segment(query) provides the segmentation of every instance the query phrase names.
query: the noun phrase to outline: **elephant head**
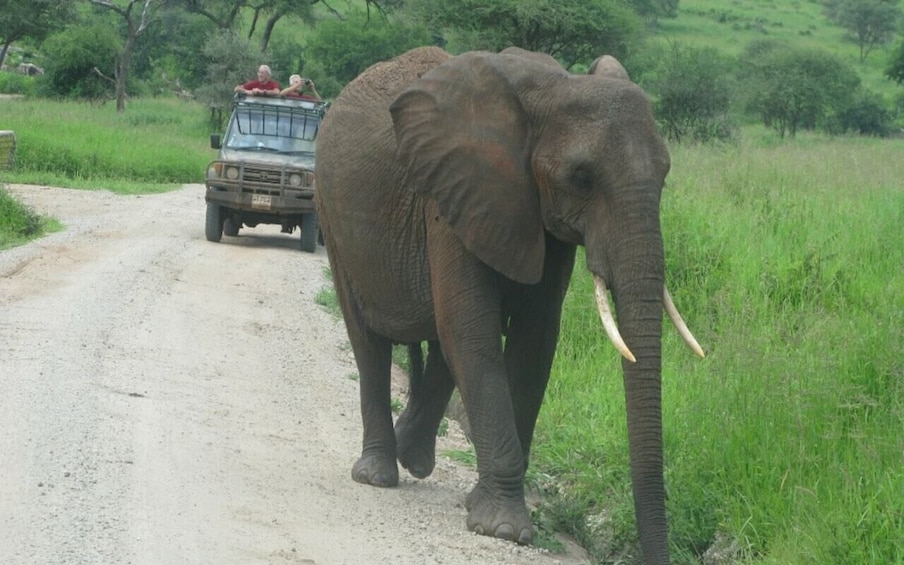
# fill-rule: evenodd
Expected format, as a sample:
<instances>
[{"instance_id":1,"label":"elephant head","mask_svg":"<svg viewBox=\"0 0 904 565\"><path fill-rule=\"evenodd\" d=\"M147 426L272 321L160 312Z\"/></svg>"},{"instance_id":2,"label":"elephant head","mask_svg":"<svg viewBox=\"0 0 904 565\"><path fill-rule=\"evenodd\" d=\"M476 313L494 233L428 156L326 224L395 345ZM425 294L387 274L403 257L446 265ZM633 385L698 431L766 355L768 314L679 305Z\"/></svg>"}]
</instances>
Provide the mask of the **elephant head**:
<instances>
[{"instance_id":1,"label":"elephant head","mask_svg":"<svg viewBox=\"0 0 904 565\"><path fill-rule=\"evenodd\" d=\"M541 281L550 250L548 235L568 245L584 245L606 331L623 355L632 481L641 545L648 563L668 562L661 420L661 322L663 309L673 310L665 285L663 246L659 218L660 196L671 163L667 148L657 131L647 95L615 69L599 76L570 74L555 63L517 53L496 54L477 52L460 55L429 71L405 88L390 106L399 162L407 188L434 201L438 212L469 251L508 279L530 285ZM608 312L608 290L615 300L618 325Z\"/></svg>"}]
</instances>

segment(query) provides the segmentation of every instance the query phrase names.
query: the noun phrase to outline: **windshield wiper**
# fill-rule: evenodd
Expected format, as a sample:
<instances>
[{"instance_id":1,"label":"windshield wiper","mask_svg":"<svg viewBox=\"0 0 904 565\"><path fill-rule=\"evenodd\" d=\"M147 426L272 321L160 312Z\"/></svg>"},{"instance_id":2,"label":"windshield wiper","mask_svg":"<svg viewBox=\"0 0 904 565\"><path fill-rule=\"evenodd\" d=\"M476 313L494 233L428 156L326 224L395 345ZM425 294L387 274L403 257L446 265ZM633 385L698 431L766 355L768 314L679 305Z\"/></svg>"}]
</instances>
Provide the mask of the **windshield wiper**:
<instances>
[{"instance_id":1,"label":"windshield wiper","mask_svg":"<svg viewBox=\"0 0 904 565\"><path fill-rule=\"evenodd\" d=\"M265 146L259 146L256 145L252 146L228 146L227 148L232 150L249 151L279 152L283 152L279 149Z\"/></svg>"}]
</instances>

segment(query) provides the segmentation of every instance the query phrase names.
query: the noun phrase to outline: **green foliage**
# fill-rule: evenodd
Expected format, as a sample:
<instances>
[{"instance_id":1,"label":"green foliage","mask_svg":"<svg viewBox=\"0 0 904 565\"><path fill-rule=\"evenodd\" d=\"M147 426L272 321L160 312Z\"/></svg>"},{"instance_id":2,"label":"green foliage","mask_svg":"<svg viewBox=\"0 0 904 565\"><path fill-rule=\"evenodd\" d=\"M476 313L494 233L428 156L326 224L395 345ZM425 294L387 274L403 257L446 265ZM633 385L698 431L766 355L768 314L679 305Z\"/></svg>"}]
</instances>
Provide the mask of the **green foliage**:
<instances>
[{"instance_id":1,"label":"green foliage","mask_svg":"<svg viewBox=\"0 0 904 565\"><path fill-rule=\"evenodd\" d=\"M363 11L351 11L344 20L325 20L320 23L306 46L312 62L308 75L315 77L320 94L325 98L335 97L344 85L374 63L391 58L414 47L431 44L430 37L423 27L384 17L372 12L369 16Z\"/></svg>"},{"instance_id":2,"label":"green foliage","mask_svg":"<svg viewBox=\"0 0 904 565\"><path fill-rule=\"evenodd\" d=\"M668 54L658 59L658 65L651 78L646 74L645 88L648 84L655 95L655 114L667 137L672 140L701 142L720 141L731 141L737 137L737 126L733 125L729 116L733 91L732 76L732 62L713 48L690 47L675 43Z\"/></svg>"},{"instance_id":3,"label":"green foliage","mask_svg":"<svg viewBox=\"0 0 904 565\"><path fill-rule=\"evenodd\" d=\"M38 183L89 188L101 187L121 192L144 192L165 190L176 184L202 181L206 164L213 157L204 121L204 108L196 103L173 99L133 100L127 113L117 114L108 106L97 107L82 103L21 100L5 101L0 105L0 122L17 133L17 149L15 170L6 174L5 178L19 182Z\"/></svg>"},{"instance_id":4,"label":"green foliage","mask_svg":"<svg viewBox=\"0 0 904 565\"><path fill-rule=\"evenodd\" d=\"M15 199L4 187L0 184L0 250L7 249L39 236L48 231L53 231L59 228L58 224L52 220L41 216Z\"/></svg>"},{"instance_id":5,"label":"green foliage","mask_svg":"<svg viewBox=\"0 0 904 565\"><path fill-rule=\"evenodd\" d=\"M266 63L266 55L262 56L248 40L233 32L228 31L212 35L205 45L202 56L206 70L206 79L203 85L196 90L196 99L210 110L210 128L219 132L224 125L232 104L234 87L253 79L259 65Z\"/></svg>"},{"instance_id":6,"label":"green foliage","mask_svg":"<svg viewBox=\"0 0 904 565\"><path fill-rule=\"evenodd\" d=\"M888 135L892 129L893 116L882 97L876 94L860 89L850 105L844 108L829 120L826 128L829 133L840 134L850 132L865 135L884 137Z\"/></svg>"},{"instance_id":7,"label":"green foliage","mask_svg":"<svg viewBox=\"0 0 904 565\"><path fill-rule=\"evenodd\" d=\"M454 3L437 0L416 0L409 3L415 14L426 22L435 35L452 39L456 51L480 49L496 51L512 46L549 54L569 68L578 63L589 65L598 55L607 54L623 59L640 39L643 27L639 16L622 2L607 0L579 1L543 0L465 0Z\"/></svg>"},{"instance_id":8,"label":"green foliage","mask_svg":"<svg viewBox=\"0 0 904 565\"><path fill-rule=\"evenodd\" d=\"M887 77L899 85L904 85L904 40L900 40L888 56L888 61L884 73Z\"/></svg>"},{"instance_id":9,"label":"green foliage","mask_svg":"<svg viewBox=\"0 0 904 565\"><path fill-rule=\"evenodd\" d=\"M674 18L678 16L679 4L679 0L627 0L627 4L639 15L647 21L654 22L659 18Z\"/></svg>"},{"instance_id":10,"label":"green foliage","mask_svg":"<svg viewBox=\"0 0 904 565\"><path fill-rule=\"evenodd\" d=\"M70 0L0 0L0 51L4 47L26 38L40 42L51 33L63 27L70 20L74 3ZM5 62L0 58L0 63Z\"/></svg>"},{"instance_id":11,"label":"green foliage","mask_svg":"<svg viewBox=\"0 0 904 565\"><path fill-rule=\"evenodd\" d=\"M740 60L740 73L744 80L748 108L759 115L764 125L771 127L781 136L789 135L793 137L799 129L814 129L834 114L849 106L854 93L861 84L858 74L841 60L825 51L800 48L765 40L749 44Z\"/></svg>"},{"instance_id":12,"label":"green foliage","mask_svg":"<svg viewBox=\"0 0 904 565\"><path fill-rule=\"evenodd\" d=\"M848 30L860 50L860 60L864 61L871 51L891 41L895 34L902 17L902 11L896 0L824 0L826 13L830 20Z\"/></svg>"},{"instance_id":13,"label":"green foliage","mask_svg":"<svg viewBox=\"0 0 904 565\"><path fill-rule=\"evenodd\" d=\"M133 75L151 83L153 92L172 92L176 87L176 80L183 88L194 89L204 83L207 71L205 58L200 56L209 37L214 34L214 28L205 17L175 8L161 12L160 19L147 28L136 45L132 58Z\"/></svg>"},{"instance_id":14,"label":"green foliage","mask_svg":"<svg viewBox=\"0 0 904 565\"><path fill-rule=\"evenodd\" d=\"M37 84L40 77L28 76L12 72L0 72L0 93L11 94L34 95L37 91Z\"/></svg>"},{"instance_id":15,"label":"green foliage","mask_svg":"<svg viewBox=\"0 0 904 565\"><path fill-rule=\"evenodd\" d=\"M674 166L661 204L668 284L678 306L708 355L703 361L692 357L666 321L663 346L663 423L672 555L675 563L697 563L712 544L724 544L732 558L752 563L851 563L880 565L904 562L904 474L902 467L904 412L904 287L898 283L904 258L904 193L902 189L904 141L861 138L826 138L803 133L791 143L751 128L740 145L711 148L679 144L671 149ZM574 532L601 562L617 561L634 547L633 503L629 484L623 388L619 360L598 324L589 274L579 263L566 300L560 344L534 442L532 469L552 475L562 485L559 494L576 505L591 501Z\"/></svg>"},{"instance_id":16,"label":"green foliage","mask_svg":"<svg viewBox=\"0 0 904 565\"><path fill-rule=\"evenodd\" d=\"M61 96L93 99L113 96L113 86L97 74L93 69L112 69L121 48L120 42L114 30L102 25L93 26L72 26L50 37L44 42L43 51L54 54L45 61L45 74L43 83L49 94Z\"/></svg>"}]
</instances>

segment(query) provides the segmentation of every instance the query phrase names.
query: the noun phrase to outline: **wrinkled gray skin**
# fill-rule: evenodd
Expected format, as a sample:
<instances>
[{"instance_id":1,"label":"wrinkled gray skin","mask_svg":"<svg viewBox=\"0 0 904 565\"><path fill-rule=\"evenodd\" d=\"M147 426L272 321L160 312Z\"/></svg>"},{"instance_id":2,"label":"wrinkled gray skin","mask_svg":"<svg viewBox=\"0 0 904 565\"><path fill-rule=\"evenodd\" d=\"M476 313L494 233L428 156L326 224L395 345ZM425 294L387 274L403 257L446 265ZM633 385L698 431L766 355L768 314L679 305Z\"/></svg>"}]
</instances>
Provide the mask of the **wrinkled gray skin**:
<instances>
[{"instance_id":1,"label":"wrinkled gray skin","mask_svg":"<svg viewBox=\"0 0 904 565\"><path fill-rule=\"evenodd\" d=\"M670 163L666 147L656 130L647 96L630 81L571 75L558 66L521 54L467 53L453 58L438 48L420 48L370 68L343 89L324 119L318 141L318 207L335 285L360 374L363 450L351 473L355 481L382 487L398 485L397 459L414 477L426 478L434 469L435 433L455 385L460 389L472 430L479 481L466 499L467 525L474 532L530 544L532 527L522 491L535 423L548 380L558 338L562 303L570 279L577 245L585 245L588 268L612 290L621 333L638 362L623 361L632 478L641 544L647 563L668 563L662 460L660 360L664 259L659 220L660 195ZM393 429L390 392L391 345L395 343L429 344L424 370L415 352L409 403Z\"/></svg>"}]
</instances>

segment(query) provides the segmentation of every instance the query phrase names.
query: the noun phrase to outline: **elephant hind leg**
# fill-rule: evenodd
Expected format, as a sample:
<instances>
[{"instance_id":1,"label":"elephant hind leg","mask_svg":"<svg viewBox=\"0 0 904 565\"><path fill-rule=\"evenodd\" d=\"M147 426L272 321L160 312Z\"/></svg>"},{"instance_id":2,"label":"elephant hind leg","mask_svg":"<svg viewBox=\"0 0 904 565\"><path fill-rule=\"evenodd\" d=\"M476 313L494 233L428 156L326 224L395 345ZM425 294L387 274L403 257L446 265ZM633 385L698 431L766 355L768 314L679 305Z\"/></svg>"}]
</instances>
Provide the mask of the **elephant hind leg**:
<instances>
[{"instance_id":1,"label":"elephant hind leg","mask_svg":"<svg viewBox=\"0 0 904 565\"><path fill-rule=\"evenodd\" d=\"M435 466L435 454L436 434L454 387L454 380L444 360L438 342L432 340L428 345L427 365L423 371L419 370L417 359L421 351L421 344L413 344L411 375L409 399L407 407L395 425L396 442L399 462L416 478L423 479L431 474Z\"/></svg>"},{"instance_id":2,"label":"elephant hind leg","mask_svg":"<svg viewBox=\"0 0 904 565\"><path fill-rule=\"evenodd\" d=\"M363 443L361 456L353 466L351 474L353 481L379 487L393 487L398 485L399 475L396 459L396 445L393 429L391 405L391 365L392 341L377 334L367 326L352 293L341 265L331 257L334 283L343 313L359 374L360 399L363 430Z\"/></svg>"}]
</instances>

